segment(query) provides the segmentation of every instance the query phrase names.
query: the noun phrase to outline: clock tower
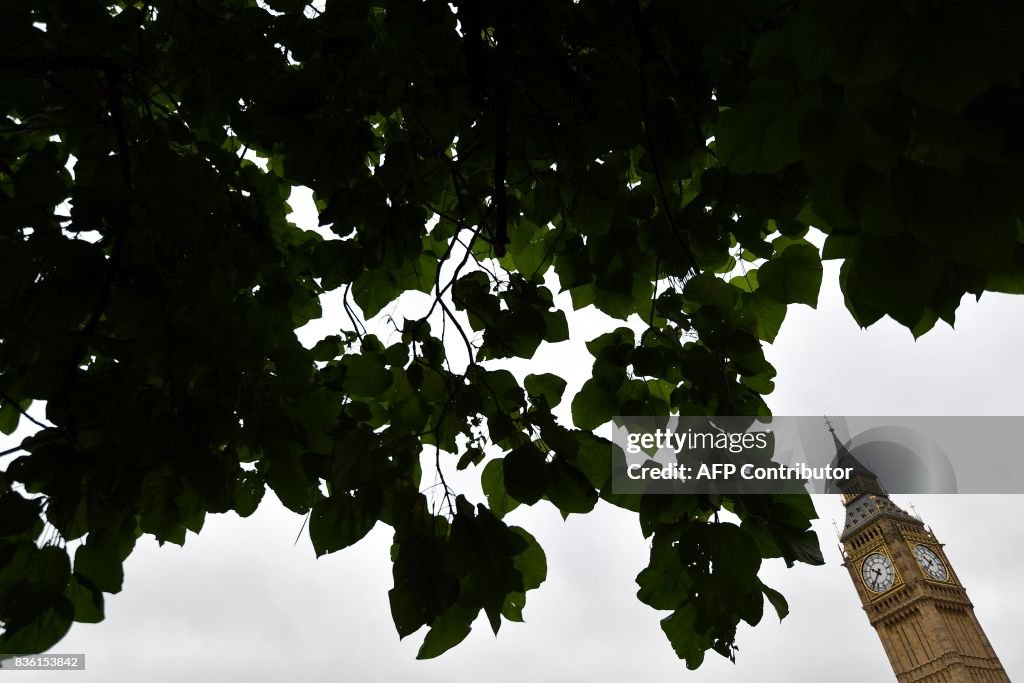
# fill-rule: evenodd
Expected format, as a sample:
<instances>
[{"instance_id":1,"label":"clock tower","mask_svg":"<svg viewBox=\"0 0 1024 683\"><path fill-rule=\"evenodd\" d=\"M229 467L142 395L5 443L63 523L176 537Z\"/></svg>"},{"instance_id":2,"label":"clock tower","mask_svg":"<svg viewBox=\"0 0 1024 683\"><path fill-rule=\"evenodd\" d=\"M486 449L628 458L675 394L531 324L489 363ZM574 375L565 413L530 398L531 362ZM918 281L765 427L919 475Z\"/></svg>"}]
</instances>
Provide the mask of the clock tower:
<instances>
[{"instance_id":1,"label":"clock tower","mask_svg":"<svg viewBox=\"0 0 1024 683\"><path fill-rule=\"evenodd\" d=\"M846 520L840 537L844 561L870 623L878 634L899 683L1008 683L1009 679L975 615L966 591L947 558L942 545L920 519L907 513L891 501L874 474L853 457L832 431L837 450L836 465L852 468L851 477L835 485L846 507Z\"/></svg>"}]
</instances>

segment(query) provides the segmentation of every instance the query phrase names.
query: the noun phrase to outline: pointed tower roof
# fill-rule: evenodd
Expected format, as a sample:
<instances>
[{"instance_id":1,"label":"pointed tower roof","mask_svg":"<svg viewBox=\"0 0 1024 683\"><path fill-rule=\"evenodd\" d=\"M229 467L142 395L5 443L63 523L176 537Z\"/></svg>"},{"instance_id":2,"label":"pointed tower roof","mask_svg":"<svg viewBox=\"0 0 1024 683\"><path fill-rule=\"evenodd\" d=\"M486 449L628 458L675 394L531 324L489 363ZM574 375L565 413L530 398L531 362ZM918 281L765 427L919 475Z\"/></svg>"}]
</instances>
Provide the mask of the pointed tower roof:
<instances>
[{"instance_id":1,"label":"pointed tower roof","mask_svg":"<svg viewBox=\"0 0 1024 683\"><path fill-rule=\"evenodd\" d=\"M851 475L843 480L833 480L827 487L826 492L838 492L843 494L846 503L860 495L866 493L880 495L887 495L875 474L855 457L850 452L846 446L839 438L830 420L826 417L825 422L835 444L836 452L831 464L834 468L851 469Z\"/></svg>"},{"instance_id":2,"label":"pointed tower roof","mask_svg":"<svg viewBox=\"0 0 1024 683\"><path fill-rule=\"evenodd\" d=\"M840 480L833 480L826 488L826 492L842 494L847 513L841 539L845 539L866 523L882 515L901 518L920 524L919 520L903 510L889 499L877 476L854 456L839 438L831 422L825 417L826 425L832 436L837 451L832 463L833 467L852 469L850 477Z\"/></svg>"}]
</instances>

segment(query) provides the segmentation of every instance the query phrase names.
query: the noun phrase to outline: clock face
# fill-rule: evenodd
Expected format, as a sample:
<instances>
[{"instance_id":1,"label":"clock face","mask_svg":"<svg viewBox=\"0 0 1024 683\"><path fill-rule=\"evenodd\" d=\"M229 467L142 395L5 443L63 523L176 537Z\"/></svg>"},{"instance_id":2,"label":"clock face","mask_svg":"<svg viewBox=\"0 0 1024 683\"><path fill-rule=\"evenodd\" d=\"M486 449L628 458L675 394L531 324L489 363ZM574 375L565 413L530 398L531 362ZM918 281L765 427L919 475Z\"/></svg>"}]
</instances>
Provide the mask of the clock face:
<instances>
[{"instance_id":1,"label":"clock face","mask_svg":"<svg viewBox=\"0 0 1024 683\"><path fill-rule=\"evenodd\" d=\"M868 588L874 592L881 593L892 587L895 579L895 571L891 561L886 555L879 553L872 553L865 558L862 565L862 576Z\"/></svg>"},{"instance_id":2,"label":"clock face","mask_svg":"<svg viewBox=\"0 0 1024 683\"><path fill-rule=\"evenodd\" d=\"M945 581L948 577L948 573L946 568L942 561L932 549L923 545L916 545L914 549L914 555L922 569L928 576L939 581Z\"/></svg>"}]
</instances>

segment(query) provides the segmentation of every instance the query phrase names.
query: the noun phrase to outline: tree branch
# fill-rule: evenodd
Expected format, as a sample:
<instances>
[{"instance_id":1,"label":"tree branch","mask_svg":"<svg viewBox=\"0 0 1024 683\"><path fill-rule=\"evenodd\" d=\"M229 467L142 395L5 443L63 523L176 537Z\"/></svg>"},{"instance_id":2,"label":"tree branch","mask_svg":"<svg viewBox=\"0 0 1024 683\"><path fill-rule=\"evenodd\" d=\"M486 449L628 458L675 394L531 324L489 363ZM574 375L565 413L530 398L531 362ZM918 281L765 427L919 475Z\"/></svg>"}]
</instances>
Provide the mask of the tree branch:
<instances>
[{"instance_id":1,"label":"tree branch","mask_svg":"<svg viewBox=\"0 0 1024 683\"><path fill-rule=\"evenodd\" d=\"M22 408L18 402L10 398L6 393L0 392L0 397L7 403L11 405L24 417L37 426L42 429L57 429L57 427L53 425L49 425L42 422L30 415Z\"/></svg>"}]
</instances>

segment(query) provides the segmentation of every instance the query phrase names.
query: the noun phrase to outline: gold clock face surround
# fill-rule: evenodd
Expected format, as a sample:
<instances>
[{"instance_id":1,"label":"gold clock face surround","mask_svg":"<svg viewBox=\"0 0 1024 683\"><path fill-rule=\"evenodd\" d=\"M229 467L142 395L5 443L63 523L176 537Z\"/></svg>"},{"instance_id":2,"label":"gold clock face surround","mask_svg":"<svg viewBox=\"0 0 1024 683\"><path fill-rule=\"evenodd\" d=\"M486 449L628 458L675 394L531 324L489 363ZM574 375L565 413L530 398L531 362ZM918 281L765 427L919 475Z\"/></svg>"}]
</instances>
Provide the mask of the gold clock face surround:
<instances>
[{"instance_id":1,"label":"gold clock face surround","mask_svg":"<svg viewBox=\"0 0 1024 683\"><path fill-rule=\"evenodd\" d=\"M946 581L948 578L948 571L945 565L936 552L926 545L918 544L913 549L914 556L923 573L928 577L938 581Z\"/></svg>"},{"instance_id":2,"label":"gold clock face surround","mask_svg":"<svg viewBox=\"0 0 1024 683\"><path fill-rule=\"evenodd\" d=\"M876 593L883 593L891 589L895 582L896 574L892 561L886 554L878 552L869 553L861 562L861 576L867 588Z\"/></svg>"}]
</instances>

